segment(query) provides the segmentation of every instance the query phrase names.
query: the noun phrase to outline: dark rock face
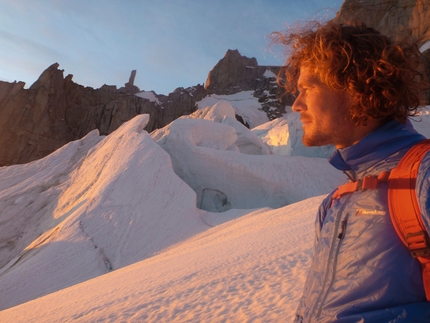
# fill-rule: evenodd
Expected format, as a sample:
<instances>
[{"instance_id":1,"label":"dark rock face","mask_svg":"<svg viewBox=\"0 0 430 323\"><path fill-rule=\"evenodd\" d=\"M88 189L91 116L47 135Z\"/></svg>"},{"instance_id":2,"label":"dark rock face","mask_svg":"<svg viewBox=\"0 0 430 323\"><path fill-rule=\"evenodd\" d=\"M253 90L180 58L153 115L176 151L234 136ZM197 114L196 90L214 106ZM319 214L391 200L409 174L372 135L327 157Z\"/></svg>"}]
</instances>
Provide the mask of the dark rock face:
<instances>
[{"instance_id":1,"label":"dark rock face","mask_svg":"<svg viewBox=\"0 0 430 323\"><path fill-rule=\"evenodd\" d=\"M206 81L205 88L209 93L224 94L231 94L248 90L254 90L256 85L257 79L262 76L261 70L259 67L255 58L249 58L241 55L238 50L228 50L223 59L221 59L209 73Z\"/></svg>"},{"instance_id":2,"label":"dark rock face","mask_svg":"<svg viewBox=\"0 0 430 323\"><path fill-rule=\"evenodd\" d=\"M375 29L391 39L396 40L402 40L407 37L411 37L412 41L417 41L418 46L420 47L430 40L430 4L428 1L414 0L345 0L340 10L333 21L342 22L349 22L354 20L358 20ZM422 51L425 58L423 62L424 66L423 72L427 74L428 79L430 79L430 50L428 49ZM422 94L426 104L430 103L430 90Z\"/></svg>"},{"instance_id":3,"label":"dark rock face","mask_svg":"<svg viewBox=\"0 0 430 323\"><path fill-rule=\"evenodd\" d=\"M416 40L420 39L421 44L430 38L430 4L428 1L414 0L345 0L336 16L334 20L340 22L347 22L356 19L361 21L367 25L374 28L390 38L399 40L411 34Z\"/></svg>"},{"instance_id":4,"label":"dark rock face","mask_svg":"<svg viewBox=\"0 0 430 323\"><path fill-rule=\"evenodd\" d=\"M135 90L133 84L128 84L128 91L116 89L116 86L103 86L99 89L84 87L72 81L72 76L63 77L63 71L58 69L57 62L45 70L39 78L29 89L24 89L24 82L12 83L0 82L0 111L2 116L0 123L0 166L29 162L44 157L69 142L83 137L92 130L99 129L101 135L106 135L117 129L121 124L139 114L146 113L150 114L151 118L146 130L151 131L157 128L162 127L182 115L193 113L196 109L196 99L190 95L189 90L161 97L162 106L148 100L143 99L129 93Z\"/></svg>"},{"instance_id":5,"label":"dark rock face","mask_svg":"<svg viewBox=\"0 0 430 323\"><path fill-rule=\"evenodd\" d=\"M285 114L285 106L293 104L294 98L277 85L276 79L280 66L259 66L256 59L243 56L236 50L228 50L225 55L208 74L206 84L187 88L179 88L168 95L156 95L156 100L147 99L133 95L141 91L133 84L137 71L132 71L129 81L119 89L114 86L105 85L98 89L80 86L72 81L72 75L64 76L57 63L49 67L29 89L24 89L24 82L0 83L0 166L29 162L44 157L70 141L81 138L92 130L98 129L102 135L106 135L117 129L122 123L129 120L138 114L146 113L150 115L150 121L146 128L148 132L163 127L179 117L196 111L198 101L209 94L232 94L242 91L252 91L271 121ZM360 20L391 38L400 39L410 34L422 45L430 39L430 4L424 1L410 0L346 0L334 20L340 22L348 22L352 20ZM427 59L424 63L425 72L430 76L430 49L423 53ZM426 93L426 99L430 99L430 94Z\"/></svg>"},{"instance_id":6,"label":"dark rock face","mask_svg":"<svg viewBox=\"0 0 430 323\"><path fill-rule=\"evenodd\" d=\"M124 87L120 88L119 91L131 94L133 94L137 93L141 90L136 86L135 87L134 82L136 75L137 71L135 70L134 69L131 73L130 77L128 82L124 84Z\"/></svg>"},{"instance_id":7,"label":"dark rock face","mask_svg":"<svg viewBox=\"0 0 430 323\"><path fill-rule=\"evenodd\" d=\"M0 166L29 162L44 157L70 141L81 138L92 130L98 129L102 135L106 135L117 129L122 123L129 120L138 114L146 113L150 115L150 121L146 128L148 132L163 127L179 117L196 111L198 101L209 94L232 94L242 91L252 91L270 120L285 115L285 106L293 104L294 98L277 85L276 79L280 66L259 66L256 59L243 56L236 50L228 50L225 55L208 74L206 84L187 88L179 88L169 95L156 95L157 100L151 100L133 95L141 91L133 84L137 71L132 71L128 82L118 90L115 86L105 85L98 89L80 86L72 81L72 75L64 76L57 63L49 67L29 89L24 89L24 82L0 82ZM347 22L355 19L360 20L391 38L400 39L410 34L422 44L430 39L430 4L424 1L412 0L346 0L334 20L341 22ZM430 49L423 53L428 58L425 64L425 70L430 77Z\"/></svg>"},{"instance_id":8,"label":"dark rock face","mask_svg":"<svg viewBox=\"0 0 430 323\"><path fill-rule=\"evenodd\" d=\"M209 94L231 94L250 89L262 104L262 110L266 112L270 120L285 114L285 105L292 102L291 97L285 96L276 83L276 75L280 67L270 67L258 66L256 59L241 56L237 50L229 50L209 74L206 86L199 85L188 88L178 88L168 95L155 95L156 100L147 99L134 95L141 90L133 84L137 71L132 71L128 82L118 90L115 86L103 85L99 90L73 83L71 74L65 77L57 62L43 72L39 78L29 89L24 89L24 82L0 82L0 152L0 166L25 163L44 157L69 142L81 138L94 129L98 129L101 135L106 135L114 131L123 123L140 114L146 113L150 115L150 120L145 130L151 132L168 124L180 116L190 114L197 110L197 102Z\"/></svg>"},{"instance_id":9,"label":"dark rock face","mask_svg":"<svg viewBox=\"0 0 430 323\"><path fill-rule=\"evenodd\" d=\"M278 87L276 80L276 76L280 70L280 66L258 66L256 58L249 58L241 55L238 50L228 50L223 59L221 59L209 73L205 85L205 89L208 94L233 94L242 91L254 91L254 95L262 105L262 110L268 115L269 121L286 114L285 106L292 104L293 100L292 95L286 94L283 89Z\"/></svg>"}]
</instances>

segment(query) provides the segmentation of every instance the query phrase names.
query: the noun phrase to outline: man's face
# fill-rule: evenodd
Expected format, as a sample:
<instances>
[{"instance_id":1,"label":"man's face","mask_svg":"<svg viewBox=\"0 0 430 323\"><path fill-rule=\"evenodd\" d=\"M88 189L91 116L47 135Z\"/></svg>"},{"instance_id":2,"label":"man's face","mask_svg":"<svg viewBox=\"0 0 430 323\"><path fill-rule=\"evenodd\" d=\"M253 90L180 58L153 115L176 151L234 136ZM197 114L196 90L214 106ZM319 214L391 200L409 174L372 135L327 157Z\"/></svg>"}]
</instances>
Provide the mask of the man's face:
<instances>
[{"instance_id":1,"label":"man's face","mask_svg":"<svg viewBox=\"0 0 430 323\"><path fill-rule=\"evenodd\" d=\"M348 111L348 107L351 103L351 96L346 92L341 92L330 89L321 82L316 76L311 73L309 68L305 67L301 67L298 82L298 89L300 93L296 99L292 107L293 111L300 112L304 131L303 142L306 146L320 146L329 144L333 144L338 148L343 148L352 145L354 142L353 130L355 129L355 125L352 120Z\"/></svg>"}]
</instances>

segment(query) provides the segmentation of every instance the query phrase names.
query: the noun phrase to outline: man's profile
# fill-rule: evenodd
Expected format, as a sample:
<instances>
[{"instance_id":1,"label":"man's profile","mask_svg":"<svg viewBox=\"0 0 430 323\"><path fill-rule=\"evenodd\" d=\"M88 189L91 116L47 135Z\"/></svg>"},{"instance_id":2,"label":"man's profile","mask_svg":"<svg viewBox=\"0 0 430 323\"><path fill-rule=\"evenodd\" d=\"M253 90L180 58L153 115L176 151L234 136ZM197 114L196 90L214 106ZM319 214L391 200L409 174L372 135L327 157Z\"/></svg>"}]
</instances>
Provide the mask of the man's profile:
<instances>
[{"instance_id":1,"label":"man's profile","mask_svg":"<svg viewBox=\"0 0 430 323\"><path fill-rule=\"evenodd\" d=\"M334 145L336 150L329 160L332 165L347 175L352 182L359 181L366 176L375 175L392 170L411 147L425 138L414 130L407 118L416 113L420 103L420 92L428 85L419 70L421 54L415 44L405 42L394 42L373 29L359 23L343 24L329 22L323 25L317 24L298 33L278 34L278 41L292 50L280 75L284 80L283 85L288 92L298 94L292 108L300 114L304 132L303 141L306 146ZM430 303L426 300L421 273L420 263L412 257L395 232L389 214L387 203L388 184L382 182L376 189L356 191L336 199L331 194L324 199L317 213L314 256L297 313L295 322L430 322ZM430 233L430 153L427 153L418 172L416 190L425 227Z\"/></svg>"}]
</instances>

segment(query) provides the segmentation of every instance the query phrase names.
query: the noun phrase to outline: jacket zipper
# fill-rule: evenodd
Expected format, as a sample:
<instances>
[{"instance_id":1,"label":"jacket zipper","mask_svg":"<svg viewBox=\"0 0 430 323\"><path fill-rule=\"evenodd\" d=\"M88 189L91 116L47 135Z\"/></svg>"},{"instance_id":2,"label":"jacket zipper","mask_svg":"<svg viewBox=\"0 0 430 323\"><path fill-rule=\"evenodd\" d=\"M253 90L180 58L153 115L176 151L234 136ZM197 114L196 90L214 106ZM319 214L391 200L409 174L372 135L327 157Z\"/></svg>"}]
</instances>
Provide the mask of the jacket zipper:
<instances>
[{"instance_id":1,"label":"jacket zipper","mask_svg":"<svg viewBox=\"0 0 430 323\"><path fill-rule=\"evenodd\" d=\"M341 231L338 236L338 239L341 240L344 238L346 231L347 222L348 218L348 213L344 218L341 223Z\"/></svg>"},{"instance_id":2,"label":"jacket zipper","mask_svg":"<svg viewBox=\"0 0 430 323\"><path fill-rule=\"evenodd\" d=\"M337 263L341 242L345 236L348 218L349 213L347 213L343 219L341 223L341 228L340 232L337 237L338 241L333 261L333 272L330 283L321 302L320 306L317 313L318 318L321 314L323 305L325 302L331 288L334 282L335 276L336 275Z\"/></svg>"},{"instance_id":3,"label":"jacket zipper","mask_svg":"<svg viewBox=\"0 0 430 323\"><path fill-rule=\"evenodd\" d=\"M316 302L309 316L309 323L311 323L312 319L316 310L317 312L315 317L318 318L321 314L323 306L333 282L336 271L336 267L338 255L340 247L341 240L344 238L347 224L348 214L341 220L343 212L352 195L348 195L339 210L338 214L336 218L335 226L328 258L323 282L322 287ZM334 266L333 270L333 274L330 283L326 288L326 286L329 280L329 269L332 264Z\"/></svg>"}]
</instances>

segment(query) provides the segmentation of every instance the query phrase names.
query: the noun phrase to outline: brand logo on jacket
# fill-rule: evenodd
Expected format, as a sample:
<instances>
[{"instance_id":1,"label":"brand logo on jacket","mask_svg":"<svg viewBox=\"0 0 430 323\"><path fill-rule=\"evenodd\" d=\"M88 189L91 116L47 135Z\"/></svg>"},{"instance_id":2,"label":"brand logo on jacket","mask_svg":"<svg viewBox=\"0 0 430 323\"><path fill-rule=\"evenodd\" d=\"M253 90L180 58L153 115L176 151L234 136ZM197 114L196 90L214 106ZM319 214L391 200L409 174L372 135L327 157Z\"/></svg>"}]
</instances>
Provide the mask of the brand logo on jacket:
<instances>
[{"instance_id":1,"label":"brand logo on jacket","mask_svg":"<svg viewBox=\"0 0 430 323\"><path fill-rule=\"evenodd\" d=\"M356 214L356 216L369 215L376 216L383 216L387 213L385 211L379 210L373 210L357 209Z\"/></svg>"}]
</instances>

